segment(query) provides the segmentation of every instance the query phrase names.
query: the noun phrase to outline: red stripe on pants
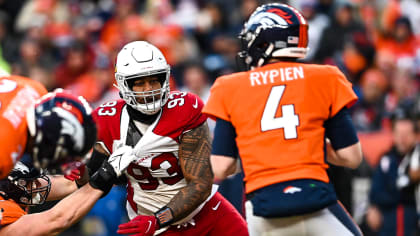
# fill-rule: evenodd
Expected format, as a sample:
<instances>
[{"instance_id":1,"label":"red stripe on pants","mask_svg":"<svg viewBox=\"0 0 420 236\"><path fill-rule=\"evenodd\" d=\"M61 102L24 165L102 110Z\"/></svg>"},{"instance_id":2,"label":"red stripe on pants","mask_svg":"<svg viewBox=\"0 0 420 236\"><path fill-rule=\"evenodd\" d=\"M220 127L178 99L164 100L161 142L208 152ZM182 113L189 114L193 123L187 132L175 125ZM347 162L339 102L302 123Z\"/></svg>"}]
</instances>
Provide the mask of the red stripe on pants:
<instances>
[{"instance_id":1,"label":"red stripe on pants","mask_svg":"<svg viewBox=\"0 0 420 236\"><path fill-rule=\"evenodd\" d=\"M404 209L403 205L399 205L397 206L396 215L396 236L404 236Z\"/></svg>"}]
</instances>

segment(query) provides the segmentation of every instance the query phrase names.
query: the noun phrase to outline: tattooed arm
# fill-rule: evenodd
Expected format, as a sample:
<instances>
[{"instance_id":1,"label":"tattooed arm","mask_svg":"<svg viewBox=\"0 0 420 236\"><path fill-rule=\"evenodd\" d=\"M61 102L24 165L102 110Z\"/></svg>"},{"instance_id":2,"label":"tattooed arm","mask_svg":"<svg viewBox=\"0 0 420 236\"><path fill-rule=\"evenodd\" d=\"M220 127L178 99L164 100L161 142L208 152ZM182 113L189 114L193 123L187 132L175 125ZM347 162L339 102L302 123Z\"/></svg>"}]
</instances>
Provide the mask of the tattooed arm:
<instances>
[{"instance_id":1,"label":"tattooed arm","mask_svg":"<svg viewBox=\"0 0 420 236\"><path fill-rule=\"evenodd\" d=\"M174 223L175 222L187 216L195 209L210 195L213 181L213 175L210 163L210 158L211 144L207 122L205 122L200 126L184 134L181 140L179 155L180 164L185 178L187 182L187 186L180 190L167 205L172 211Z\"/></svg>"}]
</instances>

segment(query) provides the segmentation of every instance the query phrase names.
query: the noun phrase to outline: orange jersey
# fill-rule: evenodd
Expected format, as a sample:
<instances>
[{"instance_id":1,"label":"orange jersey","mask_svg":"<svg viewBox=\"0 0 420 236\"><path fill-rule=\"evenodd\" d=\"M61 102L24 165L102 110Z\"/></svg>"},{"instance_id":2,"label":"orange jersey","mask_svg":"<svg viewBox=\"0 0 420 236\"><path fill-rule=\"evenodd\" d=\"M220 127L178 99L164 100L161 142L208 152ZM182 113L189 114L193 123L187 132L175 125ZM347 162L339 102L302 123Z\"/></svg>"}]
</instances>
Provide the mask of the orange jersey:
<instances>
[{"instance_id":1,"label":"orange jersey","mask_svg":"<svg viewBox=\"0 0 420 236\"><path fill-rule=\"evenodd\" d=\"M10 76L6 77L0 77L0 141L0 179L5 178L13 167L16 162L22 156L26 146L28 131L27 132L26 112L27 108L33 104L38 98L47 93L47 91L43 85L33 80L18 76Z\"/></svg>"},{"instance_id":2,"label":"orange jersey","mask_svg":"<svg viewBox=\"0 0 420 236\"><path fill-rule=\"evenodd\" d=\"M278 62L246 72L236 73L218 78L211 89L211 94L203 112L214 118L219 118L231 122L235 128L237 136L236 141L244 170L247 193L272 184L297 179L313 179L328 182L326 156L324 152L325 138L324 121L332 117L344 107L350 106L358 99L345 77L336 67L330 66L297 63L291 62Z\"/></svg>"},{"instance_id":3,"label":"orange jersey","mask_svg":"<svg viewBox=\"0 0 420 236\"><path fill-rule=\"evenodd\" d=\"M0 195L0 226L2 227L10 224L15 222L16 221L21 217L27 214L26 211L21 208L17 203L10 199L6 200L2 197Z\"/></svg>"}]
</instances>

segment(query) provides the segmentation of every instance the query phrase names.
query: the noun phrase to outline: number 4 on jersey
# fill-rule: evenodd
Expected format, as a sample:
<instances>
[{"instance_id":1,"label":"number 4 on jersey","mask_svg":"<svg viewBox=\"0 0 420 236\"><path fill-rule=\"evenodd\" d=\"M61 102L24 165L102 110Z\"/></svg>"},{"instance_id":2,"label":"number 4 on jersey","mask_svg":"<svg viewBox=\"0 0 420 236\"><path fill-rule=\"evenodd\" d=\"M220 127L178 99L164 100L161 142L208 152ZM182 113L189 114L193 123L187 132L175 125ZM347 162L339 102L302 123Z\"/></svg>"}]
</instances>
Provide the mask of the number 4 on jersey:
<instances>
[{"instance_id":1,"label":"number 4 on jersey","mask_svg":"<svg viewBox=\"0 0 420 236\"><path fill-rule=\"evenodd\" d=\"M282 112L282 117L275 117L276 112L279 106L280 101L282 97L286 86L284 85L280 85L278 86L274 86L271 90L265 106L265 108L261 120L261 128L262 132L276 129L283 128L284 132L284 139L293 139L297 138L297 126L299 126L299 117L295 113L294 104L284 105L281 106Z\"/></svg>"}]
</instances>

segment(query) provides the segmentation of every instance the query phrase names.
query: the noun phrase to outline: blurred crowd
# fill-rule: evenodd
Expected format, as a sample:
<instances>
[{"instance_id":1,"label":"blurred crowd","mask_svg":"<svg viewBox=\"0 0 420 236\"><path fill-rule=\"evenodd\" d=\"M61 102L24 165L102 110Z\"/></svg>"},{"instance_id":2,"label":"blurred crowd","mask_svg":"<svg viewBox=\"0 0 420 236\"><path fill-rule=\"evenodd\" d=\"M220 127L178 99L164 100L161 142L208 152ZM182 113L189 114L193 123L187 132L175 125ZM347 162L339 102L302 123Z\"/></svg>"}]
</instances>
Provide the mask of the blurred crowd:
<instances>
[{"instance_id":1,"label":"blurred crowd","mask_svg":"<svg viewBox=\"0 0 420 236\"><path fill-rule=\"evenodd\" d=\"M41 82L50 90L60 87L84 96L95 108L102 103L119 97L118 91L114 86L114 63L116 54L125 43L136 40L146 40L160 48L171 66L171 88L196 93L206 102L210 87L218 76L237 71L235 57L240 48L237 36L244 22L259 4L271 1L251 0L35 0L0 0L0 69L15 74L22 75ZM391 119L397 109L405 109L418 123L420 110L420 0L295 0L291 1L276 1L290 4L300 10L309 23L309 53L305 61L309 63L331 64L338 66L353 84L359 100L351 110L353 120L359 133L366 161L359 170L336 178L338 188L345 186L344 182L354 187L355 182L350 180L355 176L369 178L377 167L383 154L390 150L394 142L393 128ZM352 205L369 194L370 182L359 182L351 193L346 186L343 191L343 200L361 223L367 206L359 214ZM125 203L118 197L121 202L113 203L124 207ZM331 174L345 173L332 169ZM97 230L88 229L93 236ZM105 235L107 230L103 230L98 234Z\"/></svg>"}]
</instances>

